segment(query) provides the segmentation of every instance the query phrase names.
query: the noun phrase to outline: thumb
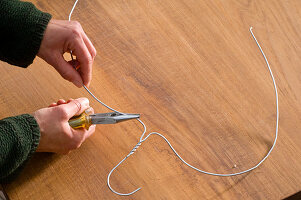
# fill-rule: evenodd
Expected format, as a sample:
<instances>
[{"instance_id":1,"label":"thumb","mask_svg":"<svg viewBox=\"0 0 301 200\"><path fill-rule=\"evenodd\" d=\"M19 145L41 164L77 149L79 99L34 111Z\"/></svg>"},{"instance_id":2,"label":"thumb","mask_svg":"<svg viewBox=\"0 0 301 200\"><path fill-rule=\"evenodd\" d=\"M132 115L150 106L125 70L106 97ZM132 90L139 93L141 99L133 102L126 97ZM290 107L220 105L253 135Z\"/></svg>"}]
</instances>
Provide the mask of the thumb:
<instances>
[{"instance_id":1,"label":"thumb","mask_svg":"<svg viewBox=\"0 0 301 200\"><path fill-rule=\"evenodd\" d=\"M64 110L67 115L68 120L69 119L74 116L79 115L84 112L84 111L90 107L89 104L89 100L86 98L82 97L71 101L69 103L60 105Z\"/></svg>"},{"instance_id":2,"label":"thumb","mask_svg":"<svg viewBox=\"0 0 301 200\"><path fill-rule=\"evenodd\" d=\"M74 63L69 63L62 57L64 56L59 55L56 60L56 66L55 68L63 78L71 82L77 86L77 87L81 87L83 83L80 75L72 65Z\"/></svg>"}]
</instances>

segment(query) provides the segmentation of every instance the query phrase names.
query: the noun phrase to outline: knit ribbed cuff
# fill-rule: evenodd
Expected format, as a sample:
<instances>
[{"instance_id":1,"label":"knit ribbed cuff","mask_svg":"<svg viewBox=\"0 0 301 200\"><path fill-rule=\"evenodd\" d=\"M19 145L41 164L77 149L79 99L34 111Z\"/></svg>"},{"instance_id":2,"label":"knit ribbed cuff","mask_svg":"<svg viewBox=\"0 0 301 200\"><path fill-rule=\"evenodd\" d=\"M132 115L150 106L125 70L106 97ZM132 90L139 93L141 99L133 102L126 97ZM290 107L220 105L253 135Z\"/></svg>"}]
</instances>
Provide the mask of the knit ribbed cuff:
<instances>
[{"instance_id":1,"label":"knit ribbed cuff","mask_svg":"<svg viewBox=\"0 0 301 200\"><path fill-rule=\"evenodd\" d=\"M26 163L36 150L38 146L40 138L40 130L38 124L33 116L28 114L24 114L18 116L6 118L0 121L0 151L0 182L8 182L13 180L19 173L24 167Z\"/></svg>"},{"instance_id":2,"label":"knit ribbed cuff","mask_svg":"<svg viewBox=\"0 0 301 200\"><path fill-rule=\"evenodd\" d=\"M29 153L28 158L35 152L39 144L40 138L40 130L39 126L37 122L33 116L28 114L23 114L22 117L28 122L28 126L30 127L32 134L32 142L31 149Z\"/></svg>"},{"instance_id":3,"label":"knit ribbed cuff","mask_svg":"<svg viewBox=\"0 0 301 200\"><path fill-rule=\"evenodd\" d=\"M36 20L37 20L34 28L32 29L31 34L30 44L32 45L31 48L31 53L25 62L23 67L26 67L32 63L39 51L41 43L43 39L44 33L50 20L52 16L48 13L42 12L40 12L40 16L37 16Z\"/></svg>"}]
</instances>

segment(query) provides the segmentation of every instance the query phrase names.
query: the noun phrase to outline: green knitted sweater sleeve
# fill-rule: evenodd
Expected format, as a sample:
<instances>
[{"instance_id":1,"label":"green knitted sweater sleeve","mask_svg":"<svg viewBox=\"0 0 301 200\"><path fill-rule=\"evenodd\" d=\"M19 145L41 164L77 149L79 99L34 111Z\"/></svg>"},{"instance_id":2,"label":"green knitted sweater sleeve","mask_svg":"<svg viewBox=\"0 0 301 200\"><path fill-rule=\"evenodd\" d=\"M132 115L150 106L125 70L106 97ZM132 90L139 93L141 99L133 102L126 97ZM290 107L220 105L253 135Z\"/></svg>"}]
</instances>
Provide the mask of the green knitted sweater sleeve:
<instances>
[{"instance_id":1,"label":"green knitted sweater sleeve","mask_svg":"<svg viewBox=\"0 0 301 200\"><path fill-rule=\"evenodd\" d=\"M20 0L0 0L0 59L11 64L19 66L24 68L30 65L33 61L35 57L39 50L43 35L48 23L52 16L37 9L32 3L19 1Z\"/></svg>"},{"instance_id":2,"label":"green knitted sweater sleeve","mask_svg":"<svg viewBox=\"0 0 301 200\"><path fill-rule=\"evenodd\" d=\"M35 151L39 143L40 136L40 132L39 127L34 117L28 114L18 115L20 116L11 117L0 120L0 182L4 181L14 174Z\"/></svg>"},{"instance_id":3,"label":"green knitted sweater sleeve","mask_svg":"<svg viewBox=\"0 0 301 200\"><path fill-rule=\"evenodd\" d=\"M39 11L32 3L19 1L20 0L0 0L0 60L22 67L26 67L32 63L37 53L38 53L44 32L51 18L50 14ZM35 151L39 143L40 136L39 127L34 117L28 114L12 117L11 117L0 120L0 182L5 182L15 175L24 165L27 160Z\"/></svg>"}]
</instances>

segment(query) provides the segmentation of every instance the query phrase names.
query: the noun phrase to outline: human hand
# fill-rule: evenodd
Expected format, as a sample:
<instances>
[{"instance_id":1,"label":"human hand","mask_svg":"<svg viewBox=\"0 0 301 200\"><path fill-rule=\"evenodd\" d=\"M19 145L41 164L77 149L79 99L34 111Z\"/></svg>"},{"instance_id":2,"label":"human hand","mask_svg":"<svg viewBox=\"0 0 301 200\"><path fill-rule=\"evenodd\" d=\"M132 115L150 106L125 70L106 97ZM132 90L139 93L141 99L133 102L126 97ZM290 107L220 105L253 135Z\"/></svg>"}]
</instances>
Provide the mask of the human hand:
<instances>
[{"instance_id":1,"label":"human hand","mask_svg":"<svg viewBox=\"0 0 301 200\"><path fill-rule=\"evenodd\" d=\"M78 87L82 87L82 84L89 86L92 78L92 66L94 59L96 55L96 51L93 45L83 30L80 24L76 21L50 20L50 21L45 31L40 47L39 51L37 55L43 59L48 63L54 67L61 75L65 79L73 83ZM63 58L63 53L72 51L72 54L76 56L77 63L68 62ZM77 70L71 65L79 65L79 69Z\"/></svg>"},{"instance_id":2,"label":"human hand","mask_svg":"<svg viewBox=\"0 0 301 200\"><path fill-rule=\"evenodd\" d=\"M71 99L66 102L64 100L60 100L56 103L51 104L48 108L44 108L36 111L34 114L35 119L39 125L41 135L39 144L37 150L39 152L52 152L62 154L67 154L72 150L80 147L80 146L84 141L87 138L95 131L95 125L90 126L89 131L83 128L79 129L74 129L69 126L68 120L75 115L79 115L87 109L89 108L89 100L86 98L79 98L75 100Z\"/></svg>"}]
</instances>

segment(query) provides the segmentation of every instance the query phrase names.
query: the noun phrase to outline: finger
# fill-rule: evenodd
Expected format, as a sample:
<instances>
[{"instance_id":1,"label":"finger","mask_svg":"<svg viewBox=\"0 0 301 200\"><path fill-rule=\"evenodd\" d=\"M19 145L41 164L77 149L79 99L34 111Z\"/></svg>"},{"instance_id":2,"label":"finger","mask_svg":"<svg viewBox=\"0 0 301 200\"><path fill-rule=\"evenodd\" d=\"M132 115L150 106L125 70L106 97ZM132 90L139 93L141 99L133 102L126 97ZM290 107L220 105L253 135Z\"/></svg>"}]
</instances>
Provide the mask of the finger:
<instances>
[{"instance_id":1,"label":"finger","mask_svg":"<svg viewBox=\"0 0 301 200\"><path fill-rule=\"evenodd\" d=\"M87 115L91 115L94 114L94 109L91 107L89 107L89 108L85 110L85 112Z\"/></svg>"},{"instance_id":2,"label":"finger","mask_svg":"<svg viewBox=\"0 0 301 200\"><path fill-rule=\"evenodd\" d=\"M90 83L92 78L92 67L93 59L84 42L82 38L77 38L75 41L73 52L76 56L80 64L80 68L79 72L81 77L84 84L84 85L89 86Z\"/></svg>"},{"instance_id":3,"label":"finger","mask_svg":"<svg viewBox=\"0 0 301 200\"><path fill-rule=\"evenodd\" d=\"M58 55L56 61L57 59L57 65L59 66L54 68L60 73L63 78L71 82L77 86L77 87L81 87L83 83L80 75L73 67L73 66L66 61L64 59L62 55Z\"/></svg>"},{"instance_id":4,"label":"finger","mask_svg":"<svg viewBox=\"0 0 301 200\"><path fill-rule=\"evenodd\" d=\"M50 104L48 107L54 107L58 105L55 103Z\"/></svg>"},{"instance_id":5,"label":"finger","mask_svg":"<svg viewBox=\"0 0 301 200\"><path fill-rule=\"evenodd\" d=\"M71 97L68 101L67 99L67 103L71 102L73 99Z\"/></svg>"},{"instance_id":6,"label":"finger","mask_svg":"<svg viewBox=\"0 0 301 200\"><path fill-rule=\"evenodd\" d=\"M90 54L92 57L94 59L97 53L95 48L92 43L88 37L85 33L84 31L82 35L83 37L83 39L90 53Z\"/></svg>"},{"instance_id":7,"label":"finger","mask_svg":"<svg viewBox=\"0 0 301 200\"><path fill-rule=\"evenodd\" d=\"M74 60L71 60L67 62L76 70L78 70L78 69L80 66L79 60L78 62L75 58Z\"/></svg>"},{"instance_id":8,"label":"finger","mask_svg":"<svg viewBox=\"0 0 301 200\"><path fill-rule=\"evenodd\" d=\"M94 110L91 106L90 108L91 114L94 114Z\"/></svg>"},{"instance_id":9,"label":"finger","mask_svg":"<svg viewBox=\"0 0 301 200\"><path fill-rule=\"evenodd\" d=\"M57 105L65 104L67 102L63 99L59 99L57 102Z\"/></svg>"},{"instance_id":10,"label":"finger","mask_svg":"<svg viewBox=\"0 0 301 200\"><path fill-rule=\"evenodd\" d=\"M88 130L89 131L85 132L84 138L86 139L92 135L95 131L96 129L96 125L91 125Z\"/></svg>"},{"instance_id":11,"label":"finger","mask_svg":"<svg viewBox=\"0 0 301 200\"><path fill-rule=\"evenodd\" d=\"M85 128L79 129L72 129L72 131L75 137L77 137L79 141L80 139L81 143L89 137L95 132L96 125L91 125L88 130L84 129Z\"/></svg>"},{"instance_id":12,"label":"finger","mask_svg":"<svg viewBox=\"0 0 301 200\"><path fill-rule=\"evenodd\" d=\"M89 108L89 100L86 98L80 98L73 100L66 104L59 105L64 109L64 113L66 114L67 119L69 119L74 116L76 115L80 115L82 113L87 109Z\"/></svg>"}]
</instances>

